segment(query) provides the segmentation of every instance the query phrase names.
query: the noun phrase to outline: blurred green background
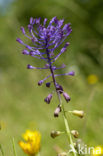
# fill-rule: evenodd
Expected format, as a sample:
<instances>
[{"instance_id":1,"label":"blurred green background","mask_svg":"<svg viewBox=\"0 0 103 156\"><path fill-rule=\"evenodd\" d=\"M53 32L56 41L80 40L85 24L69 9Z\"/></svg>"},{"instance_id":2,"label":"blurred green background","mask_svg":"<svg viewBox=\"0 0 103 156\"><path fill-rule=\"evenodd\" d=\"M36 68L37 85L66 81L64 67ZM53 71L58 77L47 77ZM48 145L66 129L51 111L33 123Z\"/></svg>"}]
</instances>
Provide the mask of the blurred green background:
<instances>
[{"instance_id":1,"label":"blurred green background","mask_svg":"<svg viewBox=\"0 0 103 156\"><path fill-rule=\"evenodd\" d=\"M45 77L47 71L29 70L26 69L26 65L30 63L35 66L40 66L45 65L43 61L41 62L34 58L22 55L21 51L24 47L16 42L16 38L19 37L23 39L25 38L20 31L20 26L24 26L26 29L29 22L30 17L41 17L42 21L46 16L49 20L56 15L60 19L65 18L65 23L70 22L73 30L67 41L71 43L66 53L65 53L58 59L56 63L58 66L63 63L67 65L65 69L58 72L62 73L73 70L77 73L75 77L61 77L57 78L59 83L64 86L64 90L69 93L72 99L70 103L66 103L63 98L64 104L67 110L82 109L86 112L84 119L78 119L78 118L68 114L68 119L71 129L77 129L80 134L80 138L89 146L103 145L103 134L102 136L103 128L103 0L31 0L27 1L23 0L0 0L0 128L1 126L0 135L0 143L4 150L6 156L14 156L13 152L11 138L14 137L18 156L24 156L24 154L18 145L18 141L21 140L21 136L25 131L27 129L36 129L40 131L42 135L41 152L41 156L56 155L54 147L57 146L64 150L68 150L68 142L64 134L63 135L55 139L50 138L50 134L51 130L64 130L64 125L61 114L59 118L54 119L53 114L54 110L59 103L55 95L50 105L44 104L44 99L52 89L46 88L44 84L40 87L38 87L37 82ZM91 80L87 78L94 74Z\"/></svg>"}]
</instances>

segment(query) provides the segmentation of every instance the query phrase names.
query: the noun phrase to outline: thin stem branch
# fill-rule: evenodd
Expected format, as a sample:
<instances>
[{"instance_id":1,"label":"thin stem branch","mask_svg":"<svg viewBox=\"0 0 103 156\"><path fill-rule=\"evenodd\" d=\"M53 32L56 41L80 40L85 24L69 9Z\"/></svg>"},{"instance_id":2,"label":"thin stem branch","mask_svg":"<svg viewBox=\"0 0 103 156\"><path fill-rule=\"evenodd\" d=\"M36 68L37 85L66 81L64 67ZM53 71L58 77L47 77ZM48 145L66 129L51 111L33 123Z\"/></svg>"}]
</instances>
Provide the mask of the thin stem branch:
<instances>
[{"instance_id":1,"label":"thin stem branch","mask_svg":"<svg viewBox=\"0 0 103 156\"><path fill-rule=\"evenodd\" d=\"M57 91L56 86L56 82L54 72L52 68L52 65L49 52L47 47L46 51L48 60L49 66L51 72L54 85L54 86L56 90L57 95L59 100L59 105L61 108L63 116L65 126L67 135L68 137L69 142L71 145L72 151L74 156L77 156L74 146L74 145L71 134L69 126L65 112L64 107L63 108L61 97L59 92Z\"/></svg>"}]
</instances>

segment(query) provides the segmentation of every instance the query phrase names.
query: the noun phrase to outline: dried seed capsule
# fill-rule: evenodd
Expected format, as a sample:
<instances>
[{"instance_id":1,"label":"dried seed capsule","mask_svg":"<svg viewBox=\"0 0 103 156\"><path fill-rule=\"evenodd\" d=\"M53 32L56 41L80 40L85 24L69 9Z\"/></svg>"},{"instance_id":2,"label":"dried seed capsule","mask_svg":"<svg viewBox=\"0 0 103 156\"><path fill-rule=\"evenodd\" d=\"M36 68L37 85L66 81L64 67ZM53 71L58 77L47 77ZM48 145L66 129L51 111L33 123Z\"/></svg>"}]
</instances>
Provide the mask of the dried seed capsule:
<instances>
[{"instance_id":1,"label":"dried seed capsule","mask_svg":"<svg viewBox=\"0 0 103 156\"><path fill-rule=\"evenodd\" d=\"M75 138L78 138L79 134L77 130L72 130L71 133Z\"/></svg>"},{"instance_id":2,"label":"dried seed capsule","mask_svg":"<svg viewBox=\"0 0 103 156\"><path fill-rule=\"evenodd\" d=\"M71 112L73 113L71 114L78 116L78 117L83 118L84 116L84 111L80 110L81 111L77 110L75 110Z\"/></svg>"},{"instance_id":3,"label":"dried seed capsule","mask_svg":"<svg viewBox=\"0 0 103 156\"><path fill-rule=\"evenodd\" d=\"M51 133L51 137L54 138L60 135L62 133L59 131L54 131L54 129Z\"/></svg>"},{"instance_id":4,"label":"dried seed capsule","mask_svg":"<svg viewBox=\"0 0 103 156\"><path fill-rule=\"evenodd\" d=\"M61 112L61 107L59 106L55 109L54 113L54 117L58 117L60 112Z\"/></svg>"},{"instance_id":5,"label":"dried seed capsule","mask_svg":"<svg viewBox=\"0 0 103 156\"><path fill-rule=\"evenodd\" d=\"M69 102L71 99L69 95L65 92L63 92L63 95L66 101Z\"/></svg>"},{"instance_id":6,"label":"dried seed capsule","mask_svg":"<svg viewBox=\"0 0 103 156\"><path fill-rule=\"evenodd\" d=\"M49 94L44 100L45 102L49 104L52 98L52 94Z\"/></svg>"}]
</instances>

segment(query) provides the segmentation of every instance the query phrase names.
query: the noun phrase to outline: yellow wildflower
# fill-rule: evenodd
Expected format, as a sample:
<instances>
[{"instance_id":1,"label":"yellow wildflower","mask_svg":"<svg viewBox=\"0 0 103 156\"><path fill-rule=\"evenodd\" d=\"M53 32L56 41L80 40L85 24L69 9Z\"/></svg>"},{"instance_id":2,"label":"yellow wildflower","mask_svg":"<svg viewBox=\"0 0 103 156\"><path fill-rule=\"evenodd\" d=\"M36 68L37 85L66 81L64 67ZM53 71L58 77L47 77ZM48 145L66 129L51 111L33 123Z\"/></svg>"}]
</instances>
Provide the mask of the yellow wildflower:
<instances>
[{"instance_id":1,"label":"yellow wildflower","mask_svg":"<svg viewBox=\"0 0 103 156\"><path fill-rule=\"evenodd\" d=\"M98 146L94 148L92 152L92 156L103 156L103 150L101 146Z\"/></svg>"},{"instance_id":2,"label":"yellow wildflower","mask_svg":"<svg viewBox=\"0 0 103 156\"><path fill-rule=\"evenodd\" d=\"M40 148L41 135L40 134L38 131L33 131L27 130L23 135L23 140L24 138L25 142L21 141L19 143L20 147L22 148L25 153L31 156L33 155L33 156L37 153L39 152Z\"/></svg>"},{"instance_id":3,"label":"yellow wildflower","mask_svg":"<svg viewBox=\"0 0 103 156\"><path fill-rule=\"evenodd\" d=\"M92 74L88 76L87 79L88 83L91 84L96 84L98 81L98 77L96 75Z\"/></svg>"}]
</instances>

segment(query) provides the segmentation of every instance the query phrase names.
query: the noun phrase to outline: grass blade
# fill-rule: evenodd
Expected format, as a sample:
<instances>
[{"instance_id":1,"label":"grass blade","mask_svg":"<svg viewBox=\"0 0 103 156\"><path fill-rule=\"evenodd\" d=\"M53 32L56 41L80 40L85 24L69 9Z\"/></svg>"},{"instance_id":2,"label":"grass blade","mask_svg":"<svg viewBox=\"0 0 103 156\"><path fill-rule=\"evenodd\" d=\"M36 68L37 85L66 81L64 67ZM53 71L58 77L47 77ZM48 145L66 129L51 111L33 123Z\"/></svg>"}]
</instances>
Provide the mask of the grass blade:
<instances>
[{"instance_id":1,"label":"grass blade","mask_svg":"<svg viewBox=\"0 0 103 156\"><path fill-rule=\"evenodd\" d=\"M0 150L2 154L2 156L4 156L4 152L2 147L0 143Z\"/></svg>"},{"instance_id":2,"label":"grass blade","mask_svg":"<svg viewBox=\"0 0 103 156\"><path fill-rule=\"evenodd\" d=\"M17 156L16 151L14 138L12 138L12 144L13 148L14 156Z\"/></svg>"}]
</instances>

